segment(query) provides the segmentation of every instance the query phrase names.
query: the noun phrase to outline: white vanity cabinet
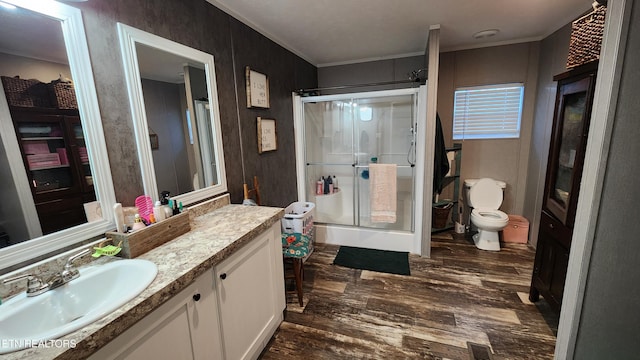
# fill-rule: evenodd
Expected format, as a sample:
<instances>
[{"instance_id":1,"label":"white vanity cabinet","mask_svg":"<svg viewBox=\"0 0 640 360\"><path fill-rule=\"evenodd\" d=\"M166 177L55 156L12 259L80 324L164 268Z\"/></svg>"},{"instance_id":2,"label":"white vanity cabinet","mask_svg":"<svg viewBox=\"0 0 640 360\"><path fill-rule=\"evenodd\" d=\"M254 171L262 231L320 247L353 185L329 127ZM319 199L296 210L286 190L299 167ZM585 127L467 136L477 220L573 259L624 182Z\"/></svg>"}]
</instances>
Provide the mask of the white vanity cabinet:
<instances>
[{"instance_id":1,"label":"white vanity cabinet","mask_svg":"<svg viewBox=\"0 0 640 360\"><path fill-rule=\"evenodd\" d=\"M215 359L237 360L257 358L283 319L285 304L284 282L279 221L267 230L245 244L220 263L200 276L193 283L92 355L90 360L117 359Z\"/></svg>"},{"instance_id":2,"label":"white vanity cabinet","mask_svg":"<svg viewBox=\"0 0 640 360\"><path fill-rule=\"evenodd\" d=\"M119 359L223 359L218 316L213 271L210 270L198 277L196 281L141 320L91 356L91 360Z\"/></svg>"},{"instance_id":3,"label":"white vanity cabinet","mask_svg":"<svg viewBox=\"0 0 640 360\"><path fill-rule=\"evenodd\" d=\"M264 348L283 319L283 312L285 308L285 302L282 251L280 236L280 226L279 222L252 241L246 244L231 256L216 266L215 271L217 284L216 291L220 308L220 317L225 354L225 358L230 360L251 359L256 359Z\"/></svg>"}]
</instances>

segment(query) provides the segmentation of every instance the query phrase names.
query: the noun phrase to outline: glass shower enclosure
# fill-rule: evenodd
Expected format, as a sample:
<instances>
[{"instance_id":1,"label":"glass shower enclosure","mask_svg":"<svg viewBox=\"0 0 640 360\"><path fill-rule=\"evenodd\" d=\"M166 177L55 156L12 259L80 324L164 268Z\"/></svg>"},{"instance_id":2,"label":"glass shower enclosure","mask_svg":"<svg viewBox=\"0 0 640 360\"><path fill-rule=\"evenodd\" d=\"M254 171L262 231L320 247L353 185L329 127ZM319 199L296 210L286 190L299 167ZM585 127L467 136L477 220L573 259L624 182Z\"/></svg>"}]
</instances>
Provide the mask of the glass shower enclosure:
<instances>
[{"instance_id":1,"label":"glass shower enclosure","mask_svg":"<svg viewBox=\"0 0 640 360\"><path fill-rule=\"evenodd\" d=\"M421 205L417 192L422 190L422 163L418 163L419 159L417 128L424 125L419 123L419 88L309 97L296 97L298 102L297 116L303 118L297 120L298 134L298 177L299 197L316 204L315 222L334 229L347 227L360 230L357 235L362 235L363 230L392 232L413 242L416 232L420 233L421 225L416 215L417 205ZM373 222L371 218L371 185L369 167L371 163L396 164L396 219L395 223ZM333 238L353 239L354 233L338 234L333 231ZM378 245L365 247L392 249L396 245ZM403 249L408 251L414 244L408 244Z\"/></svg>"}]
</instances>

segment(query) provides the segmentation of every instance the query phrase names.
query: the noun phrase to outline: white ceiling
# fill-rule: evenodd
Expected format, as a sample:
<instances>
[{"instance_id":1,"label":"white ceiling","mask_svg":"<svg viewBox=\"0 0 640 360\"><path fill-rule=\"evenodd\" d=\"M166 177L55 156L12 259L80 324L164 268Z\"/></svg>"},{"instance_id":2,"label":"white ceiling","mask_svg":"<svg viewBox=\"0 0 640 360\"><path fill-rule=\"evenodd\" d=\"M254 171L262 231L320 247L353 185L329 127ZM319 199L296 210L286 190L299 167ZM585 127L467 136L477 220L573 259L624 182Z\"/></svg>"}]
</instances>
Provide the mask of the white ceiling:
<instances>
[{"instance_id":1,"label":"white ceiling","mask_svg":"<svg viewBox=\"0 0 640 360\"><path fill-rule=\"evenodd\" d=\"M317 66L322 66L425 54L428 32L431 25L440 25L441 51L455 50L529 41L541 40L591 8L591 0L372 0L271 0L267 1L245 0L207 0L287 49ZM473 39L473 33L488 29L500 29L499 33L493 37L480 40Z\"/></svg>"},{"instance_id":2,"label":"white ceiling","mask_svg":"<svg viewBox=\"0 0 640 360\"><path fill-rule=\"evenodd\" d=\"M207 0L314 65L321 66L424 54L429 26L441 25L441 51L445 51L537 40L542 39L590 9L589 0L414 0L271 0L267 1L245 0ZM24 11L7 11L0 8L0 51L30 57L67 64L66 53L59 22L42 18ZM476 41L472 36L475 32L493 28L501 30L496 36ZM171 72L175 82L179 76L177 70ZM183 63L184 59L172 59L175 64ZM152 58L158 59L158 54L152 54Z\"/></svg>"}]
</instances>

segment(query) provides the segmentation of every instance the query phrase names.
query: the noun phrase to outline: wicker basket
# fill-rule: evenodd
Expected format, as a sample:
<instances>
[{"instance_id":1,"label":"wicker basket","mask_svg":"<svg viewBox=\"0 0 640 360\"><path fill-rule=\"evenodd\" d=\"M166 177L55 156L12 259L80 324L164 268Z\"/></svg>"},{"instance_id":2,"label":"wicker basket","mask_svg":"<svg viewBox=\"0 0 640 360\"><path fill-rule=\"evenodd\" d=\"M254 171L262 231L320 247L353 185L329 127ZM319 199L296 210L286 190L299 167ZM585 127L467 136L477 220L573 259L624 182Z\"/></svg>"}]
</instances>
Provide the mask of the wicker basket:
<instances>
[{"instance_id":1,"label":"wicker basket","mask_svg":"<svg viewBox=\"0 0 640 360\"><path fill-rule=\"evenodd\" d=\"M446 227L448 223L451 209L454 203L451 202L446 201L444 202L440 202L432 205L432 229L441 229Z\"/></svg>"},{"instance_id":2,"label":"wicker basket","mask_svg":"<svg viewBox=\"0 0 640 360\"><path fill-rule=\"evenodd\" d=\"M56 80L48 84L47 83L49 90L52 106L61 109L78 109L74 86L72 83L61 82Z\"/></svg>"},{"instance_id":3,"label":"wicker basket","mask_svg":"<svg viewBox=\"0 0 640 360\"><path fill-rule=\"evenodd\" d=\"M572 24L572 30L567 63L567 70L599 59L603 34L606 12L606 6L601 6L590 13L576 20Z\"/></svg>"},{"instance_id":4,"label":"wicker basket","mask_svg":"<svg viewBox=\"0 0 640 360\"><path fill-rule=\"evenodd\" d=\"M1 76L1 78L8 104L12 106L31 107L51 107L51 104L47 84L41 82L37 80L20 79L19 77L11 77Z\"/></svg>"}]
</instances>

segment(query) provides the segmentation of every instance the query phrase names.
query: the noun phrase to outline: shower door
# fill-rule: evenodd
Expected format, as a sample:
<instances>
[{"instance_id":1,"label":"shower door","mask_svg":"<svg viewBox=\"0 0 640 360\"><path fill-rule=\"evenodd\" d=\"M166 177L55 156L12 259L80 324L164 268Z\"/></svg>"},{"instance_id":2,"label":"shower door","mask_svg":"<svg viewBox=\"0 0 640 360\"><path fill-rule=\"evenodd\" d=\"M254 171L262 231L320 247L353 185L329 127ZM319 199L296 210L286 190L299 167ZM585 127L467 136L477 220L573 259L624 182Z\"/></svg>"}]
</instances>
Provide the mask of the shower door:
<instances>
[{"instance_id":1,"label":"shower door","mask_svg":"<svg viewBox=\"0 0 640 360\"><path fill-rule=\"evenodd\" d=\"M404 231L413 231L415 227L414 215L415 207L415 138L417 98L417 89L396 90L364 93L309 97L302 98L302 112L303 116L305 191L306 199L316 204L316 222L331 224ZM396 223L372 222L370 214L370 181L369 166L372 162L397 165L396 188ZM318 183L331 181L334 189L330 191Z\"/></svg>"}]
</instances>

